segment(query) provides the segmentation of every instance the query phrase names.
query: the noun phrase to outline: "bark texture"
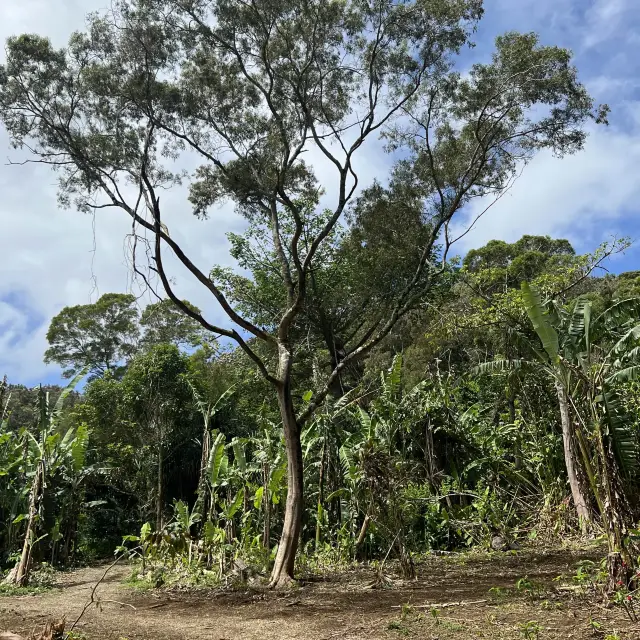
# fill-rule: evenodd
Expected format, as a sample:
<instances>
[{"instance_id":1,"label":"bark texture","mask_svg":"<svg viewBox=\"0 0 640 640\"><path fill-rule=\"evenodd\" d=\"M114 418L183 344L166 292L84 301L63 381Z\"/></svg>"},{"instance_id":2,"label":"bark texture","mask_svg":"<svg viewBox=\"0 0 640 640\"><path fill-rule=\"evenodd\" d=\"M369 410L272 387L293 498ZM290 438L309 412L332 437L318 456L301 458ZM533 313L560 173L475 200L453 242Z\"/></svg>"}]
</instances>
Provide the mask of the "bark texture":
<instances>
[{"instance_id":1,"label":"bark texture","mask_svg":"<svg viewBox=\"0 0 640 640\"><path fill-rule=\"evenodd\" d=\"M295 416L293 402L289 385L288 382L278 389L278 398L283 424L287 454L287 495L282 532L274 565L271 575L270 587L284 587L293 580L296 554L301 531L303 511L303 465L302 450L300 438L300 429ZM289 380L290 376L285 377Z\"/></svg>"},{"instance_id":2,"label":"bark texture","mask_svg":"<svg viewBox=\"0 0 640 640\"><path fill-rule=\"evenodd\" d=\"M22 554L15 573L15 584L18 586L25 586L28 582L29 574L31 566L32 539L34 535L36 521L38 513L38 506L40 501L44 483L44 461L40 460L37 465L30 495L28 520L23 547Z\"/></svg>"},{"instance_id":3,"label":"bark texture","mask_svg":"<svg viewBox=\"0 0 640 640\"><path fill-rule=\"evenodd\" d=\"M561 418L564 454L566 468L573 501L580 523L583 534L587 533L592 519L590 506L585 487L584 476L584 471L581 464L572 421L568 395L564 387L558 382L556 386Z\"/></svg>"}]
</instances>

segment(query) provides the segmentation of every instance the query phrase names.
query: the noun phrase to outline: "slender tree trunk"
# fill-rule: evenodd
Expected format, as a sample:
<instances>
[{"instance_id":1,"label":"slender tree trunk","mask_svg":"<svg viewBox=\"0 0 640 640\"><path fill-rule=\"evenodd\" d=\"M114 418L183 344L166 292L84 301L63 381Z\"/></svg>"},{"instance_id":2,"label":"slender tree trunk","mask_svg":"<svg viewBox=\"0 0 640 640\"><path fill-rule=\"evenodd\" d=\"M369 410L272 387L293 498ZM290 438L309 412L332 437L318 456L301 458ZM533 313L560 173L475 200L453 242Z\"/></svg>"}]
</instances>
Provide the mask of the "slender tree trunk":
<instances>
[{"instance_id":1,"label":"slender tree trunk","mask_svg":"<svg viewBox=\"0 0 640 640\"><path fill-rule=\"evenodd\" d=\"M32 541L35 531L35 525L38 512L38 504L40 500L44 482L44 463L41 459L37 465L30 496L29 505L29 510L27 526L21 557L15 575L15 584L18 586L25 586L28 582L31 567L32 551Z\"/></svg>"},{"instance_id":2,"label":"slender tree trunk","mask_svg":"<svg viewBox=\"0 0 640 640\"><path fill-rule=\"evenodd\" d=\"M271 499L269 489L270 467L268 462L263 463L263 493L262 500L264 517L263 526L263 536L262 543L264 549L269 550L270 546Z\"/></svg>"},{"instance_id":3,"label":"slender tree trunk","mask_svg":"<svg viewBox=\"0 0 640 640\"><path fill-rule=\"evenodd\" d=\"M583 534L587 533L592 518L588 498L585 491L584 473L577 450L573 424L571 418L568 395L564 387L560 382L555 382L560 410L565 461L572 497L580 523Z\"/></svg>"},{"instance_id":4,"label":"slender tree trunk","mask_svg":"<svg viewBox=\"0 0 640 640\"><path fill-rule=\"evenodd\" d=\"M157 472L156 495L156 531L161 531L163 526L163 513L164 491L163 469L164 461L164 455L162 439L161 439L158 446L158 461Z\"/></svg>"},{"instance_id":5,"label":"slender tree trunk","mask_svg":"<svg viewBox=\"0 0 640 640\"><path fill-rule=\"evenodd\" d=\"M290 385L290 353L281 358L281 370L286 372L283 377L285 381L278 389L278 398L283 424L287 455L288 487L282 532L274 565L271 575L270 586L275 587L285 586L293 579L296 554L301 531L303 510L303 460L299 426L295 417Z\"/></svg>"},{"instance_id":6,"label":"slender tree trunk","mask_svg":"<svg viewBox=\"0 0 640 640\"><path fill-rule=\"evenodd\" d=\"M433 438L433 430L430 418L427 417L425 429L425 465L427 474L427 478L432 488L437 489L436 477L437 473L437 462Z\"/></svg>"},{"instance_id":7,"label":"slender tree trunk","mask_svg":"<svg viewBox=\"0 0 640 640\"><path fill-rule=\"evenodd\" d=\"M512 380L510 380L508 386L508 395L507 399L510 424L515 424L516 418L516 406L515 402L516 398L516 389ZM516 443L514 461L515 469L519 470L523 467L521 450L522 444L519 430L516 434Z\"/></svg>"},{"instance_id":8,"label":"slender tree trunk","mask_svg":"<svg viewBox=\"0 0 640 640\"><path fill-rule=\"evenodd\" d=\"M630 511L618 472L618 468L609 438L605 438L601 425L597 425L596 433L600 463L600 477L604 493L603 510L603 523L606 529L608 545L607 567L608 571L608 591L612 592L622 587L626 588L633 573L634 560L626 544L628 533L626 522L630 519L629 515Z\"/></svg>"},{"instance_id":9,"label":"slender tree trunk","mask_svg":"<svg viewBox=\"0 0 640 640\"><path fill-rule=\"evenodd\" d=\"M208 491L207 482L207 469L210 452L210 434L208 425L205 421L202 438L202 447L200 472L196 502L193 511L201 515L200 523L203 527L207 519L207 495Z\"/></svg>"},{"instance_id":10,"label":"slender tree trunk","mask_svg":"<svg viewBox=\"0 0 640 640\"><path fill-rule=\"evenodd\" d=\"M364 519L355 545L354 556L356 559L360 556L360 552L364 543L366 536L371 520L370 514L367 514Z\"/></svg>"},{"instance_id":11,"label":"slender tree trunk","mask_svg":"<svg viewBox=\"0 0 640 640\"><path fill-rule=\"evenodd\" d=\"M316 531L315 534L315 547L317 552L320 543L322 523L324 508L324 484L325 468L326 446L326 436L325 438L322 449L319 473L318 498L317 503Z\"/></svg>"}]
</instances>

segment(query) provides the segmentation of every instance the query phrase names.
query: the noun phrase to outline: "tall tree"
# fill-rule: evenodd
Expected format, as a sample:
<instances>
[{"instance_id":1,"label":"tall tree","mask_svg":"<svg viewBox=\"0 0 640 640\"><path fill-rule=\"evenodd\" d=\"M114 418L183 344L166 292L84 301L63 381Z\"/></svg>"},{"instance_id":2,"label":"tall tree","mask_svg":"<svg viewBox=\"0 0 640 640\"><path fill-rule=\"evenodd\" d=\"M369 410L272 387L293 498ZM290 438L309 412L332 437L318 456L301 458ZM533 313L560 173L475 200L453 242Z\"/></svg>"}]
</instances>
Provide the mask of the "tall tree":
<instances>
[{"instance_id":1,"label":"tall tree","mask_svg":"<svg viewBox=\"0 0 640 640\"><path fill-rule=\"evenodd\" d=\"M122 380L123 399L131 417L136 421L140 428L142 438L153 446L156 461L155 489L154 493L156 528L160 532L164 523L165 485L165 475L168 458L174 454L177 447L184 443L179 427L180 419L190 408L193 396L187 380L188 366L188 358L173 344L160 344L143 353L138 354L131 362Z\"/></svg>"},{"instance_id":2,"label":"tall tree","mask_svg":"<svg viewBox=\"0 0 640 640\"><path fill-rule=\"evenodd\" d=\"M196 347L204 343L210 337L200 324L191 317L186 315L169 298L150 304L143 310L140 320L140 325L144 333L141 342L144 347L151 347L160 344L174 344L180 347ZM200 310L186 301L182 301L183 305L192 308L195 314L200 314Z\"/></svg>"},{"instance_id":3,"label":"tall tree","mask_svg":"<svg viewBox=\"0 0 640 640\"><path fill-rule=\"evenodd\" d=\"M135 304L135 297L128 294L111 293L102 295L96 303L66 307L52 319L47 335L47 339L50 346L45 353L45 363L54 362L64 367L63 376L70 377L80 370L87 369L94 375L103 374L108 371L114 371L122 362L136 351L138 334L138 314Z\"/></svg>"},{"instance_id":4,"label":"tall tree","mask_svg":"<svg viewBox=\"0 0 640 640\"><path fill-rule=\"evenodd\" d=\"M492 61L474 65L464 77L453 69L455 57L468 42L482 14L482 0L370 0L259 0L249 3L238 0L135 0L118 2L108 17L92 17L87 34L74 34L66 49L56 50L45 37L25 35L8 40L6 64L0 69L0 115L16 146L27 146L38 160L59 169L62 202L74 200L81 210L119 208L152 240L153 266L170 299L208 330L236 341L276 391L288 453L288 489L282 535L271 577L272 586L292 579L303 514L301 427L326 397L342 370L372 350L427 293L445 268L432 258L440 240L442 261L456 237L452 224L458 213L475 198L499 196L538 149L551 149L560 154L581 150L586 136L582 125L588 118L605 119L606 109L597 109L579 81L568 50L540 45L535 35L510 33L497 39ZM411 189L424 231L406 276L389 283L385 315L365 323L332 371L319 382L312 401L296 407L292 393L292 374L300 344L294 329L307 300L320 255L358 191L357 157L366 151L367 140L384 134L390 150L404 157L390 174L390 189ZM203 162L189 182L195 213L204 218L210 206L229 197L249 220L268 231L280 280L280 309L270 328L259 326L235 310L216 280L200 269L167 227L159 192L181 179L164 160L187 148ZM220 305L235 327L217 326L179 300L165 267L164 254L168 248ZM322 179L334 201L328 210L318 206L323 190L306 158L313 150L335 171Z\"/></svg>"}]
</instances>

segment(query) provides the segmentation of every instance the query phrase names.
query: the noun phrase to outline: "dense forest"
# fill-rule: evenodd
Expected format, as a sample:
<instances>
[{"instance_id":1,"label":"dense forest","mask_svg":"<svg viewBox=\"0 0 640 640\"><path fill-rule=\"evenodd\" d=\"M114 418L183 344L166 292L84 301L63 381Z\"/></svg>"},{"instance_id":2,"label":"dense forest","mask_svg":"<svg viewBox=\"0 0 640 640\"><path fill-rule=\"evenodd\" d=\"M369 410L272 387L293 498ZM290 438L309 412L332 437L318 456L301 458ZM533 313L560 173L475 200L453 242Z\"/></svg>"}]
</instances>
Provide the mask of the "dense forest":
<instances>
[{"instance_id":1,"label":"dense forest","mask_svg":"<svg viewBox=\"0 0 640 640\"><path fill-rule=\"evenodd\" d=\"M639 385L635 381L640 340L640 272L595 276L603 260L626 244L606 245L590 255L577 255L568 241L527 235L513 245L496 240L447 265L447 276L365 359L347 368L301 432L305 497L300 551L308 561L397 558L407 576L413 574L413 556L429 550L456 549L592 533L607 529L611 551L633 566L628 537L638 510ZM106 294L93 304L65 308L51 322L45 359L63 366L67 377L76 376L69 386L30 389L5 383L1 392L3 410L1 500L3 564L12 566L24 550L29 557L14 579L27 581L31 559L62 565L87 562L119 552L180 566L180 571L221 578L240 562L263 572L271 563L283 526L287 458L277 402L252 360L241 350L214 340L168 299L140 309L135 297L127 294ZM292 395L298 407L309 406L341 340L334 320L328 327L310 308L296 327L305 340L292 377ZM248 308L259 295L268 304L269 286L257 284L245 301ZM347 253L361 228L354 226L339 248ZM347 324L348 309L330 309L332 318L340 313ZM83 376L88 380L80 392L72 389Z\"/></svg>"},{"instance_id":2,"label":"dense forest","mask_svg":"<svg viewBox=\"0 0 640 640\"><path fill-rule=\"evenodd\" d=\"M509 32L497 38L492 56L469 63L482 0L121 0L107 13L93 14L62 50L41 34L9 37L0 76L0 119L23 163L48 164L58 177L60 204L88 214L125 216L131 226L129 241L131 269L145 296L108 292L89 304L64 307L50 322L44 361L60 367L70 384L29 389L13 383L10 370L0 390L0 548L6 583L25 586L41 563L63 568L115 556L139 563L141 577L157 586L177 582L211 584L252 577L278 589L320 566L394 562L405 579L415 576L417 559L429 552L481 548L505 551L540 542L602 538L604 593L631 594L637 586L640 407L640 272L609 274L615 255L630 247L627 239L614 239L582 255L566 239L527 235L512 244L498 239L464 253L460 242L541 151L560 156L581 152L591 128L607 124L609 107L597 104L579 79L570 50L543 44L535 33ZM234 269L192 250L179 222L188 207L207 229L219 224L219 206L230 201L243 219L243 230L227 234ZM369 182L359 174L359 162L375 144L383 145L389 162ZM199 287L202 310L179 293L185 281Z\"/></svg>"}]
</instances>

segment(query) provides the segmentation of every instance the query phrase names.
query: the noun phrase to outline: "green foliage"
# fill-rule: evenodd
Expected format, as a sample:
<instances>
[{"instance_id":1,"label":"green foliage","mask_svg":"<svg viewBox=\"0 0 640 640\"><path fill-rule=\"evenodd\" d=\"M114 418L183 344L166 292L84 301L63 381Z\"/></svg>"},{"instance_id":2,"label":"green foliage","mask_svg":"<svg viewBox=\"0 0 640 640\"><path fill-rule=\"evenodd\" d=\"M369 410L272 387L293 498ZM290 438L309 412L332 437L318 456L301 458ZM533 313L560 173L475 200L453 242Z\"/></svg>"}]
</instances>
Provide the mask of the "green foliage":
<instances>
[{"instance_id":1,"label":"green foliage","mask_svg":"<svg viewBox=\"0 0 640 640\"><path fill-rule=\"evenodd\" d=\"M169 299L165 299L148 305L143 311L140 318L140 326L143 332L141 343L144 348L148 348L162 344L174 344L182 348L199 346L207 342L208 337L203 327L191 317L187 316ZM201 313L199 309L187 301L181 301L197 314Z\"/></svg>"},{"instance_id":2,"label":"green foliage","mask_svg":"<svg viewBox=\"0 0 640 640\"><path fill-rule=\"evenodd\" d=\"M81 305L65 308L52 319L47 335L50 346L45 353L45 362L55 362L66 368L64 375L69 378L82 369L89 369L94 375L117 370L118 366L135 352L138 335L137 312L134 296L126 294L104 294L95 304Z\"/></svg>"}]
</instances>

